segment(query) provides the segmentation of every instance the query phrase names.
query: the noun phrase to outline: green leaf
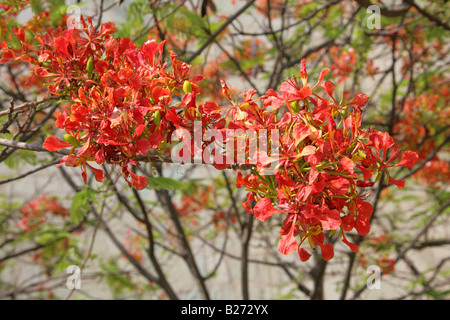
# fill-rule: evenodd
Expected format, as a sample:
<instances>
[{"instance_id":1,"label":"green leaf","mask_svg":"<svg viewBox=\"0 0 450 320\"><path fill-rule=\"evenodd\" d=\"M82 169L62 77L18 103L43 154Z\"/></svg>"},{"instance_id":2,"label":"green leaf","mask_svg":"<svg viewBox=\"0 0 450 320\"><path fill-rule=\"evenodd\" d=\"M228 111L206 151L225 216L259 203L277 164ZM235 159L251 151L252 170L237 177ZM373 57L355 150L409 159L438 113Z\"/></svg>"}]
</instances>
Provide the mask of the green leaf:
<instances>
[{"instance_id":1,"label":"green leaf","mask_svg":"<svg viewBox=\"0 0 450 320\"><path fill-rule=\"evenodd\" d=\"M40 244L47 245L57 240L60 240L64 238L71 238L72 234L68 232L60 230L53 226L47 225L43 227L43 228L40 232L40 233L36 241Z\"/></svg>"},{"instance_id":2,"label":"green leaf","mask_svg":"<svg viewBox=\"0 0 450 320\"><path fill-rule=\"evenodd\" d=\"M90 202L96 202L96 197L95 197L98 192L88 186L85 186L84 189L77 193L75 195L72 200L72 204L70 210L70 217L73 222L77 224L86 216L88 211L90 210L91 206Z\"/></svg>"},{"instance_id":3,"label":"green leaf","mask_svg":"<svg viewBox=\"0 0 450 320\"><path fill-rule=\"evenodd\" d=\"M299 18L302 18L306 16L312 12L322 4L316 2L312 2L301 6L300 9L297 14Z\"/></svg>"},{"instance_id":4,"label":"green leaf","mask_svg":"<svg viewBox=\"0 0 450 320\"><path fill-rule=\"evenodd\" d=\"M18 169L20 162L23 161L29 164L34 165L36 164L36 152L29 150L27 150L17 149L15 153L4 160L4 163L11 169Z\"/></svg>"},{"instance_id":5,"label":"green leaf","mask_svg":"<svg viewBox=\"0 0 450 320\"><path fill-rule=\"evenodd\" d=\"M180 181L171 178L165 177L149 177L148 180L148 184L147 188L159 190L161 190L161 189L174 191L179 190L186 190L188 186Z\"/></svg>"}]
</instances>

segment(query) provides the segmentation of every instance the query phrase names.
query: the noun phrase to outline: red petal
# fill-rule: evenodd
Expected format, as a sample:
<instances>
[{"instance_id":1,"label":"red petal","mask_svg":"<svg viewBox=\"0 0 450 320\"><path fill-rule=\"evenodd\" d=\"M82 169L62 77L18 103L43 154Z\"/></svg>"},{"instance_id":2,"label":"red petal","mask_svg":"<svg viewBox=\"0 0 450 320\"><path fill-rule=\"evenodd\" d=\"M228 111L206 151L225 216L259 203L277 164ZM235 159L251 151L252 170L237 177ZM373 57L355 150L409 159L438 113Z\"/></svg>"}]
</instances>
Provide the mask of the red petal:
<instances>
[{"instance_id":1,"label":"red petal","mask_svg":"<svg viewBox=\"0 0 450 320\"><path fill-rule=\"evenodd\" d=\"M358 168L362 171L364 178L364 180L369 180L372 176L372 172L369 170L365 168L361 165L357 164L356 167Z\"/></svg>"},{"instance_id":2,"label":"red petal","mask_svg":"<svg viewBox=\"0 0 450 320\"><path fill-rule=\"evenodd\" d=\"M102 170L91 167L93 166L87 165L93 170L95 177L96 181L101 182L105 181L104 180L104 172Z\"/></svg>"},{"instance_id":3,"label":"red petal","mask_svg":"<svg viewBox=\"0 0 450 320\"><path fill-rule=\"evenodd\" d=\"M105 159L106 159L104 150L103 149L99 149L95 154L94 157L96 162L100 165L104 163Z\"/></svg>"},{"instance_id":4,"label":"red petal","mask_svg":"<svg viewBox=\"0 0 450 320\"><path fill-rule=\"evenodd\" d=\"M202 81L206 78L204 76L200 75L195 75L192 79L191 81L195 83L197 83Z\"/></svg>"},{"instance_id":5,"label":"red petal","mask_svg":"<svg viewBox=\"0 0 450 320\"><path fill-rule=\"evenodd\" d=\"M370 221L362 215L358 215L355 220L355 229L357 230L358 234L362 236L368 234L370 230Z\"/></svg>"},{"instance_id":6,"label":"red petal","mask_svg":"<svg viewBox=\"0 0 450 320\"><path fill-rule=\"evenodd\" d=\"M359 200L356 201L357 211L367 219L369 219L371 216L373 212L373 207L371 204L371 203Z\"/></svg>"},{"instance_id":7,"label":"red petal","mask_svg":"<svg viewBox=\"0 0 450 320\"><path fill-rule=\"evenodd\" d=\"M320 83L323 79L326 74L331 71L329 68L326 68L322 70L320 74L319 78L317 82L312 89L316 88Z\"/></svg>"},{"instance_id":8,"label":"red petal","mask_svg":"<svg viewBox=\"0 0 450 320\"><path fill-rule=\"evenodd\" d=\"M345 237L344 233L342 233L343 237L342 240L353 252L357 252L359 248L359 246L355 244L348 241Z\"/></svg>"},{"instance_id":9,"label":"red petal","mask_svg":"<svg viewBox=\"0 0 450 320\"><path fill-rule=\"evenodd\" d=\"M248 90L247 90L243 92L244 100L247 101L251 100L251 99L257 92L256 90L252 89Z\"/></svg>"},{"instance_id":10,"label":"red petal","mask_svg":"<svg viewBox=\"0 0 450 320\"><path fill-rule=\"evenodd\" d=\"M228 87L225 81L221 79L220 78L220 82L222 87L222 91L225 96L228 100L234 104L233 100L231 96L231 91Z\"/></svg>"},{"instance_id":11,"label":"red petal","mask_svg":"<svg viewBox=\"0 0 450 320\"><path fill-rule=\"evenodd\" d=\"M348 215L341 218L341 225L344 231L348 231L347 232L352 230L354 226L354 218L352 213L348 214Z\"/></svg>"},{"instance_id":12,"label":"red petal","mask_svg":"<svg viewBox=\"0 0 450 320\"><path fill-rule=\"evenodd\" d=\"M274 214L279 213L283 213L281 212L287 213L285 210L277 209L273 206L270 199L268 198L263 198L259 199L254 208L255 217L259 220L261 221L265 221L271 216Z\"/></svg>"},{"instance_id":13,"label":"red petal","mask_svg":"<svg viewBox=\"0 0 450 320\"><path fill-rule=\"evenodd\" d=\"M278 251L284 255L288 255L292 253L297 250L298 246L298 244L294 237L292 233L288 233L287 235L282 235L280 238L278 246Z\"/></svg>"},{"instance_id":14,"label":"red petal","mask_svg":"<svg viewBox=\"0 0 450 320\"><path fill-rule=\"evenodd\" d=\"M66 166L70 167L74 167L76 163L77 158L76 155L72 154L64 156L61 158L61 162L55 166L60 167L64 162Z\"/></svg>"},{"instance_id":15,"label":"red petal","mask_svg":"<svg viewBox=\"0 0 450 320\"><path fill-rule=\"evenodd\" d=\"M132 180L132 184L136 189L140 190L144 189L147 185L148 183L148 179L144 176L137 175L133 173L131 169L128 168L128 171L130 175Z\"/></svg>"},{"instance_id":16,"label":"red petal","mask_svg":"<svg viewBox=\"0 0 450 320\"><path fill-rule=\"evenodd\" d=\"M150 150L151 146L150 142L146 139L139 139L136 143L136 151L142 155L145 156Z\"/></svg>"},{"instance_id":17,"label":"red petal","mask_svg":"<svg viewBox=\"0 0 450 320\"><path fill-rule=\"evenodd\" d=\"M405 182L405 180L396 180L391 177L389 177L389 183L395 184L397 187L401 189L404 188Z\"/></svg>"},{"instance_id":18,"label":"red petal","mask_svg":"<svg viewBox=\"0 0 450 320\"><path fill-rule=\"evenodd\" d=\"M324 91L330 96L333 97L335 85L330 81L325 81L321 86Z\"/></svg>"},{"instance_id":19,"label":"red petal","mask_svg":"<svg viewBox=\"0 0 450 320\"><path fill-rule=\"evenodd\" d=\"M240 172L237 172L236 181L236 188L241 188L241 186L246 184L245 180L243 178L242 172L238 171Z\"/></svg>"},{"instance_id":20,"label":"red petal","mask_svg":"<svg viewBox=\"0 0 450 320\"><path fill-rule=\"evenodd\" d=\"M226 154L221 154L215 151L213 161L213 166L218 170L223 170L228 168L230 163L231 163L228 158Z\"/></svg>"},{"instance_id":21,"label":"red petal","mask_svg":"<svg viewBox=\"0 0 450 320\"><path fill-rule=\"evenodd\" d=\"M325 240L325 236L323 232L320 233L312 236L312 240L319 246L321 247L322 255L323 259L325 260L329 260L333 258L334 254L334 248L332 244L323 244L324 240Z\"/></svg>"},{"instance_id":22,"label":"red petal","mask_svg":"<svg viewBox=\"0 0 450 320\"><path fill-rule=\"evenodd\" d=\"M315 153L317 148L311 145L307 145L309 146L305 146L302 150L301 153L297 155L297 157L301 157L311 155Z\"/></svg>"},{"instance_id":23,"label":"red petal","mask_svg":"<svg viewBox=\"0 0 450 320\"><path fill-rule=\"evenodd\" d=\"M324 209L324 214L319 217L318 219L319 219L324 230L336 230L341 224L341 220L339 212L336 210L328 210Z\"/></svg>"},{"instance_id":24,"label":"red petal","mask_svg":"<svg viewBox=\"0 0 450 320\"><path fill-rule=\"evenodd\" d=\"M354 162L350 159L347 157L343 157L340 161L340 163L344 170L351 174L355 173L354 172Z\"/></svg>"},{"instance_id":25,"label":"red petal","mask_svg":"<svg viewBox=\"0 0 450 320\"><path fill-rule=\"evenodd\" d=\"M300 99L303 99L311 95L312 93L312 89L308 86L306 86L300 89Z\"/></svg>"},{"instance_id":26,"label":"red petal","mask_svg":"<svg viewBox=\"0 0 450 320\"><path fill-rule=\"evenodd\" d=\"M115 32L116 31L116 27L114 23L112 22L105 22L107 23L103 23L100 27L100 34L102 35L111 34Z\"/></svg>"},{"instance_id":27,"label":"red petal","mask_svg":"<svg viewBox=\"0 0 450 320\"><path fill-rule=\"evenodd\" d=\"M70 55L68 50L69 42L67 38L63 37L56 37L54 41L54 46L58 54L59 55L65 57L69 57Z\"/></svg>"},{"instance_id":28,"label":"red petal","mask_svg":"<svg viewBox=\"0 0 450 320\"><path fill-rule=\"evenodd\" d=\"M337 178L328 181L327 184L329 186L330 190L334 195L338 195L340 196L345 195L347 194L350 187L350 181L345 178L341 177L337 177Z\"/></svg>"},{"instance_id":29,"label":"red petal","mask_svg":"<svg viewBox=\"0 0 450 320\"><path fill-rule=\"evenodd\" d=\"M247 213L253 214L253 210L250 204L250 201L254 202L255 198L252 192L248 192L247 194L247 198L246 202L241 202L242 207L243 206Z\"/></svg>"},{"instance_id":30,"label":"red petal","mask_svg":"<svg viewBox=\"0 0 450 320\"><path fill-rule=\"evenodd\" d=\"M91 151L92 153L90 142L91 138L89 137L88 139L80 149L78 149L77 154L78 157L84 157L91 156Z\"/></svg>"},{"instance_id":31,"label":"red petal","mask_svg":"<svg viewBox=\"0 0 450 320\"><path fill-rule=\"evenodd\" d=\"M301 62L300 72L299 76L302 80L303 85L305 86L307 82L307 73L305 59L302 59Z\"/></svg>"},{"instance_id":32,"label":"red petal","mask_svg":"<svg viewBox=\"0 0 450 320\"><path fill-rule=\"evenodd\" d=\"M369 98L366 94L362 93L357 93L353 98L353 100L348 105L353 104L357 106L362 107L366 105L369 99Z\"/></svg>"},{"instance_id":33,"label":"red petal","mask_svg":"<svg viewBox=\"0 0 450 320\"><path fill-rule=\"evenodd\" d=\"M325 157L325 154L319 151L317 151L313 154L309 155L305 158L311 166L314 166L323 161Z\"/></svg>"},{"instance_id":34,"label":"red petal","mask_svg":"<svg viewBox=\"0 0 450 320\"><path fill-rule=\"evenodd\" d=\"M310 128L306 125L302 123L296 123L293 128L293 135L297 143L298 143L305 139L312 132Z\"/></svg>"},{"instance_id":35,"label":"red petal","mask_svg":"<svg viewBox=\"0 0 450 320\"><path fill-rule=\"evenodd\" d=\"M85 184L87 184L87 175L85 171L82 171L82 177Z\"/></svg>"},{"instance_id":36,"label":"red petal","mask_svg":"<svg viewBox=\"0 0 450 320\"><path fill-rule=\"evenodd\" d=\"M146 120L145 123L142 123L136 127L136 130L134 131L133 138L138 137L142 136L141 135L144 131L147 126L148 122Z\"/></svg>"},{"instance_id":37,"label":"red petal","mask_svg":"<svg viewBox=\"0 0 450 320\"><path fill-rule=\"evenodd\" d=\"M155 148L155 149L159 147L164 139L164 135L162 134L160 130L157 130L153 135L152 133L148 139L148 143L149 142L151 148Z\"/></svg>"},{"instance_id":38,"label":"red petal","mask_svg":"<svg viewBox=\"0 0 450 320\"><path fill-rule=\"evenodd\" d=\"M96 62L95 62L94 66L97 71L100 75L102 75L108 71L110 67L108 62L104 60L100 60ZM121 89L123 90L122 87Z\"/></svg>"},{"instance_id":39,"label":"red petal","mask_svg":"<svg viewBox=\"0 0 450 320\"><path fill-rule=\"evenodd\" d=\"M25 40L25 32L23 28L19 28L16 26L14 26L13 29L13 34L22 42L26 41Z\"/></svg>"},{"instance_id":40,"label":"red petal","mask_svg":"<svg viewBox=\"0 0 450 320\"><path fill-rule=\"evenodd\" d=\"M48 136L50 137L47 137L43 144L43 147L48 150L51 151L55 151L64 148L68 147L72 147L73 146L69 143L65 141L59 139L53 136Z\"/></svg>"},{"instance_id":41,"label":"red petal","mask_svg":"<svg viewBox=\"0 0 450 320\"><path fill-rule=\"evenodd\" d=\"M48 70L42 67L39 67L35 69L35 74L39 77L44 77L53 75L55 74L51 74L47 71Z\"/></svg>"},{"instance_id":42,"label":"red petal","mask_svg":"<svg viewBox=\"0 0 450 320\"><path fill-rule=\"evenodd\" d=\"M287 234L282 234L279 241L278 246L278 251L281 253L286 255L290 254L298 249L298 244L294 236L296 227L295 225L296 219L295 215L292 221L288 221L288 224L286 224L286 221L291 219L288 217L286 218L284 223L282 224L284 225L280 231L280 233L283 233L287 231L286 228L289 227L289 232L288 230Z\"/></svg>"},{"instance_id":43,"label":"red petal","mask_svg":"<svg viewBox=\"0 0 450 320\"><path fill-rule=\"evenodd\" d=\"M415 164L417 162L418 158L419 157L417 153L412 151L406 151L402 154L401 159L401 161L394 166L404 166L402 167L412 168Z\"/></svg>"},{"instance_id":44,"label":"red petal","mask_svg":"<svg viewBox=\"0 0 450 320\"><path fill-rule=\"evenodd\" d=\"M165 119L171 122L176 126L184 126L184 124L179 117L176 112L176 108L173 108L173 107L169 109L166 114L166 115Z\"/></svg>"},{"instance_id":45,"label":"red petal","mask_svg":"<svg viewBox=\"0 0 450 320\"><path fill-rule=\"evenodd\" d=\"M213 165L217 170L221 170L228 169L229 165L225 163L222 164L216 163L214 161Z\"/></svg>"},{"instance_id":46,"label":"red petal","mask_svg":"<svg viewBox=\"0 0 450 320\"><path fill-rule=\"evenodd\" d=\"M306 261L311 257L311 253L310 255L304 248L299 248L298 253L301 261L305 262Z\"/></svg>"},{"instance_id":47,"label":"red petal","mask_svg":"<svg viewBox=\"0 0 450 320\"><path fill-rule=\"evenodd\" d=\"M319 172L316 166L311 166L311 169L308 175L308 180L309 184L313 184L318 177L319 176ZM303 200L306 201L306 200L307 199Z\"/></svg>"},{"instance_id":48,"label":"red petal","mask_svg":"<svg viewBox=\"0 0 450 320\"><path fill-rule=\"evenodd\" d=\"M357 181L357 186L360 187L361 187L365 188L370 187L374 185L374 182L367 182L360 180Z\"/></svg>"},{"instance_id":49,"label":"red petal","mask_svg":"<svg viewBox=\"0 0 450 320\"><path fill-rule=\"evenodd\" d=\"M374 146L378 153L381 147L382 150L383 148L385 155L387 150L388 149L396 144L395 143L392 137L386 132L382 132L375 130L374 130L373 134L371 134L369 139L370 139L369 143L366 145L373 146Z\"/></svg>"},{"instance_id":50,"label":"red petal","mask_svg":"<svg viewBox=\"0 0 450 320\"><path fill-rule=\"evenodd\" d=\"M327 244L325 245L321 245L322 256L325 261L331 260L334 256L334 248L333 244Z\"/></svg>"},{"instance_id":51,"label":"red petal","mask_svg":"<svg viewBox=\"0 0 450 320\"><path fill-rule=\"evenodd\" d=\"M323 191L325 187L326 184L324 180L320 180L322 181L318 181L311 185L311 192L314 193L318 193Z\"/></svg>"},{"instance_id":52,"label":"red petal","mask_svg":"<svg viewBox=\"0 0 450 320\"><path fill-rule=\"evenodd\" d=\"M212 101L206 101L203 106L203 112L207 114L216 113L220 113L221 110L217 103L216 103Z\"/></svg>"}]
</instances>

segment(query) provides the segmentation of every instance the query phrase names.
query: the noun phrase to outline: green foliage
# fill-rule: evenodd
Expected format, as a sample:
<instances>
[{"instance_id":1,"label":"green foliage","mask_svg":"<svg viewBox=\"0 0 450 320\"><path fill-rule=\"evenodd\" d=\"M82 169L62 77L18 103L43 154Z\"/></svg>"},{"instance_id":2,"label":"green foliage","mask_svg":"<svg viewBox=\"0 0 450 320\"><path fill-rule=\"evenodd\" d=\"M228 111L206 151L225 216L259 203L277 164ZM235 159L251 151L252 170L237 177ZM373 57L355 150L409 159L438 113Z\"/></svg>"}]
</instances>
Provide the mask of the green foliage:
<instances>
[{"instance_id":1,"label":"green foliage","mask_svg":"<svg viewBox=\"0 0 450 320\"><path fill-rule=\"evenodd\" d=\"M24 163L32 165L36 165L36 153L32 151L28 150L22 150L20 149L14 152L16 153L14 154L6 159L5 159L4 163L11 169L18 169L20 165Z\"/></svg>"},{"instance_id":2,"label":"green foliage","mask_svg":"<svg viewBox=\"0 0 450 320\"><path fill-rule=\"evenodd\" d=\"M161 190L161 189L173 191L182 190L186 190L188 186L184 183L178 180L166 177L149 177L148 180L148 184L147 188L152 189Z\"/></svg>"},{"instance_id":3,"label":"green foliage","mask_svg":"<svg viewBox=\"0 0 450 320\"><path fill-rule=\"evenodd\" d=\"M336 26L336 22L340 21L342 17L342 10L341 8L337 6L332 6L328 12L328 13L325 20L324 21L320 23L321 28L323 28L325 37L329 39L334 39L338 37L342 34L342 30L338 27ZM322 18L320 16L316 18L318 19Z\"/></svg>"},{"instance_id":4,"label":"green foliage","mask_svg":"<svg viewBox=\"0 0 450 320\"><path fill-rule=\"evenodd\" d=\"M114 299L123 299L128 292L133 292L137 289L137 285L133 282L129 272L123 272L123 267L119 264L117 259L109 259L105 261L100 263L100 267L102 272L105 276L106 284L111 288Z\"/></svg>"},{"instance_id":5,"label":"green foliage","mask_svg":"<svg viewBox=\"0 0 450 320\"><path fill-rule=\"evenodd\" d=\"M148 2L141 0L131 2L128 7L128 11L126 21L117 25L117 29L116 34L119 37L129 37L133 34L139 34L145 26L144 18L149 11L147 7ZM147 34L136 41L137 44L142 44L146 39Z\"/></svg>"},{"instance_id":6,"label":"green foliage","mask_svg":"<svg viewBox=\"0 0 450 320\"><path fill-rule=\"evenodd\" d=\"M191 35L197 38L205 38L209 36L209 33L205 30L208 30L208 24L206 18L200 16L196 13L183 7L178 10L177 15L172 15L167 18L165 25L169 33L180 34ZM180 25L178 22L180 21L190 27L187 29L180 29ZM213 28L218 28L221 24L216 24Z\"/></svg>"},{"instance_id":7,"label":"green foliage","mask_svg":"<svg viewBox=\"0 0 450 320\"><path fill-rule=\"evenodd\" d=\"M50 225L44 225L41 229L36 240L38 244L46 245L63 238L71 237L71 233L62 230L58 227Z\"/></svg>"},{"instance_id":8,"label":"green foliage","mask_svg":"<svg viewBox=\"0 0 450 320\"><path fill-rule=\"evenodd\" d=\"M83 189L75 194L72 200L70 211L70 217L73 222L77 224L80 223L87 214L91 208L91 204L97 202L96 197L98 191L86 185Z\"/></svg>"},{"instance_id":9,"label":"green foliage","mask_svg":"<svg viewBox=\"0 0 450 320\"><path fill-rule=\"evenodd\" d=\"M276 9L269 29L267 17L253 11L251 17L262 28L248 31L238 18L198 56L191 63L194 67L201 66L205 70L216 57L223 57L201 84L200 90L218 82L218 76L230 81L239 78L244 81L241 71L248 71L257 65L262 67L258 76L265 81L258 88L262 93L269 78L275 89L284 78L298 73L299 66L291 64L307 52L308 76L312 85L323 67L334 69L323 79L334 81L334 72L339 72L339 62L346 68L342 55L351 47L356 52L350 71L336 87L334 97L340 102L346 95L361 91L370 93L370 105L365 108L365 119L374 129L385 130L393 107L399 107L397 116L403 116L405 111L400 108L402 99L429 93L437 80L442 81L450 69L445 64L446 59L435 45L448 43L448 31L412 9L403 17L381 17L381 30L368 30L366 21L369 15L362 6L356 13L356 2L349 6L344 2L333 5L326 1L312 1L299 5L299 1L289 0L284 2L285 17ZM239 216L239 223L227 224L228 229L217 228L211 216L221 209L224 215L218 221L218 226L225 226L225 218L242 209L239 202L245 201L244 189L236 189L234 180L230 179L230 185L220 176L200 183L192 179L188 181L164 177L149 177L146 191L140 194L149 211L157 257L163 268L182 257L174 243L177 236L159 202L150 197L148 190L168 190L176 194L173 205L186 210L180 218L186 231L183 235L191 239L201 239L219 249L217 240L234 232L241 237L245 232L247 215ZM70 222L61 217L54 217L57 223L49 220L28 231L15 226L23 214L19 211L23 203L10 201L5 194L0 194L0 258L25 248L40 247L29 255L19 256L24 260L38 256L42 258L33 260L49 277L62 274L69 265L78 265L86 255L81 248L78 236L70 231L74 224L80 224L80 231L92 231L93 223L87 216L93 205L103 209L108 207L99 204L98 197L107 191L87 186L71 198ZM202 18L199 13L200 1L159 1L135 0L118 5L111 3L110 10L128 10L125 22L119 25L115 36L132 38L138 47L149 38L166 41L166 49L173 49L182 58L221 27L230 14L220 10ZM361 250L374 264L377 254L395 255L410 243L450 197L450 192L441 187L442 183L419 186L411 179L403 189L390 192L377 199L378 208L374 221L393 241L373 242L369 235L360 245ZM124 259L103 255L95 266L97 279L109 285L114 299L145 298L157 296L161 288L145 279ZM427 136L421 143L426 145L433 141L437 146L446 140L446 123L437 120L446 107L448 99L442 90L438 100L429 105L427 98L411 112L419 118L412 126L424 124ZM429 268L420 275L411 274L415 278L405 289L413 298L420 297L442 300L450 298L450 290L429 282L438 271ZM116 201L111 205L107 223L145 233L142 221L132 221L122 202ZM62 0L30 1L31 11L37 14L49 8L51 26L59 26L68 7ZM20 169L23 164L38 165L44 161L32 151L17 150L3 162L10 171ZM423 1L419 5L436 18L447 23L450 12L447 1ZM269 48L256 57L248 58L246 48L240 45L254 32L260 33L260 38ZM361 257L358 253L350 269L353 273L350 285L351 289L364 291L367 278L364 268L357 268ZM298 270L302 276L293 277L294 282L317 285L314 269L289 263L284 266ZM300 293L297 286L289 287L287 282L281 282L276 299L296 299ZM371 80L365 69L369 56L379 60L377 75L383 81ZM441 235L430 228L419 240L439 242ZM11 259L0 263L0 271L7 270L0 280L21 260ZM54 133L54 125L40 127L34 143L43 137ZM436 221L437 228L448 221L450 207L446 207ZM7 19L0 32L10 35L17 21ZM219 85L211 88L212 93L202 94L202 99L221 98ZM262 228L259 224L253 231L252 241L265 239L268 234L260 233ZM133 193L125 188L118 191L130 200L129 205L138 205ZM93 2L77 3L86 18ZM412 248L407 254L407 263L411 270L416 267ZM393 79L390 65L395 62L396 101L393 101ZM29 2L22 0L3 0L2 4L17 6ZM143 250L148 247L148 238L143 238L133 243ZM320 50L310 52L313 47L334 39L331 46L326 45ZM231 61L216 43L222 44L237 61ZM8 91L3 90L3 111L9 104ZM20 42L12 36L9 45L20 49ZM87 68L89 74L96 71L92 57ZM265 225L264 232L269 232L280 221ZM0 81L1 88L9 89L9 78ZM267 186L274 190L275 180L267 176ZM329 4L328 8L307 19L318 8ZM437 276L449 277L449 270L442 269ZM13 136L16 132L0 136L7 139L21 139ZM408 275L396 267L399 276L408 280ZM0 281L0 297L8 285ZM275 232L276 237L269 241L275 247L280 234ZM341 255L340 263L348 264L347 255ZM395 53L391 51L393 37L397 40ZM42 299L50 298L40 291L35 297ZM27 98L36 92L23 88ZM44 115L48 109L37 109L37 115ZM148 268L150 261L142 260L142 268ZM107 196L115 200L117 195L110 190ZM411 67L407 63L411 57L417 59ZM394 170L398 178L407 172ZM0 126L9 119L4 115L0 120ZM178 201L187 195L192 198L185 202ZM280 107L278 120L286 110ZM43 60L42 67L49 68L49 63ZM228 258L229 251L217 260ZM386 274L382 281L389 281L390 275ZM444 149L444 160L448 155L448 149ZM405 139L402 133L394 138ZM154 24L155 19L159 21L158 29ZM337 55L330 54L337 47ZM158 117L165 118L162 110ZM218 267L214 275L221 274ZM26 39L35 35L27 33ZM243 4L236 1L236 8ZM178 106L177 100L170 107ZM231 198L227 187L231 187Z\"/></svg>"},{"instance_id":10,"label":"green foliage","mask_svg":"<svg viewBox=\"0 0 450 320\"><path fill-rule=\"evenodd\" d=\"M307 16L319 7L321 6L321 4L317 2L312 1L312 2L306 4L302 6L298 12L298 16L300 19L305 17Z\"/></svg>"}]
</instances>

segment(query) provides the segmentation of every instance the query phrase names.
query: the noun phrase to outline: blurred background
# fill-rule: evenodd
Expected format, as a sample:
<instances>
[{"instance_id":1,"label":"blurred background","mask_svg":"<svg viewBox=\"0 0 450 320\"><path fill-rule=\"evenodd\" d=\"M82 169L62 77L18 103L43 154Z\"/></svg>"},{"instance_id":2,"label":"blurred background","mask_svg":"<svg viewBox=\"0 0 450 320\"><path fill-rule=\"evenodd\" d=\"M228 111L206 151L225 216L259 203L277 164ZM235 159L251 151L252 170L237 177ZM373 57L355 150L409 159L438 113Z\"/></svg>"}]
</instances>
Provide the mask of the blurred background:
<instances>
[{"instance_id":1,"label":"blurred background","mask_svg":"<svg viewBox=\"0 0 450 320\"><path fill-rule=\"evenodd\" d=\"M165 41L163 59L170 65L169 49L175 52L179 59L192 65L192 73L205 76L200 85L201 99L214 101L221 105L228 103L222 94L221 79L237 94L253 88L259 97L269 89L277 90L287 78L300 75L300 60L305 59L310 83L315 83L324 67L332 70L324 79L334 82L337 101L348 101L355 93L362 92L371 97L363 110L363 126L388 132L403 149L419 153L419 160L412 169L402 168L391 172L396 179L406 179L405 187L400 189L381 179L370 191L368 199L374 207L370 234L360 238L355 231L353 239L361 248L355 253L336 241L334 259L325 262L316 251L308 262L301 262L296 253L286 256L276 251L282 220L274 218L261 224L240 205L245 201L246 189L236 187L236 171L230 169L218 171L207 165L155 163L156 176L148 163L141 168L150 178L149 187L140 191L132 190L118 178L118 170L110 167L107 182L101 184L90 177L86 186L77 168L55 167L59 159L56 155L0 145L0 299L362 299L448 299L450 294L449 163L449 26L450 4L446 1L380 1L346 0L324 1L261 0L75 1L0 1L2 57L6 57L5 45L19 45L13 34L15 26L25 25L29 36L45 34L49 28L65 28L82 17L92 17L94 26L110 21L118 27L113 37L130 38L138 47L148 40ZM45 138L58 130L54 124L57 114L68 107L68 102L55 100L29 104L46 97L47 88L31 74L26 61L0 63L0 138L12 141L42 144ZM66 272L70 265L79 266L81 288L71 290L75 274Z\"/></svg>"}]
</instances>

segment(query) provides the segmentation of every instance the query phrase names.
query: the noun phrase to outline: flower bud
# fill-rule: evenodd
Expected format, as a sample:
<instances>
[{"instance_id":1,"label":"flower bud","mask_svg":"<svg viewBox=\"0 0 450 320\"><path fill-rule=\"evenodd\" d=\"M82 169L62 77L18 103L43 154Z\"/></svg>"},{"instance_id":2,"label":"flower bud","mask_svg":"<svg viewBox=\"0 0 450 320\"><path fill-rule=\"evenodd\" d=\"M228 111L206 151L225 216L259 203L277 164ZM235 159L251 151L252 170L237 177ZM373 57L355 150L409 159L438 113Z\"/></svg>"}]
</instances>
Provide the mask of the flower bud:
<instances>
[{"instance_id":1,"label":"flower bud","mask_svg":"<svg viewBox=\"0 0 450 320\"><path fill-rule=\"evenodd\" d=\"M183 85L183 90L185 94L193 92L192 91L192 87L191 83L187 80L186 79Z\"/></svg>"},{"instance_id":2,"label":"flower bud","mask_svg":"<svg viewBox=\"0 0 450 320\"><path fill-rule=\"evenodd\" d=\"M75 147L78 147L80 144L78 140L73 136L70 134L65 134L64 137L65 140L69 143Z\"/></svg>"},{"instance_id":3,"label":"flower bud","mask_svg":"<svg viewBox=\"0 0 450 320\"><path fill-rule=\"evenodd\" d=\"M298 100L293 100L295 101L292 101L290 105L291 105L291 108L294 113L298 113L300 109L299 108L299 104Z\"/></svg>"},{"instance_id":4,"label":"flower bud","mask_svg":"<svg viewBox=\"0 0 450 320\"><path fill-rule=\"evenodd\" d=\"M156 126L158 126L160 123L161 118L160 111L156 111L153 115L154 118L153 121Z\"/></svg>"},{"instance_id":5,"label":"flower bud","mask_svg":"<svg viewBox=\"0 0 450 320\"><path fill-rule=\"evenodd\" d=\"M91 77L93 69L93 58L91 55L88 59L86 66L86 68L88 72L89 78Z\"/></svg>"},{"instance_id":6,"label":"flower bud","mask_svg":"<svg viewBox=\"0 0 450 320\"><path fill-rule=\"evenodd\" d=\"M247 103L242 104L240 107L241 110L245 110L250 107L250 103L247 102Z\"/></svg>"}]
</instances>

